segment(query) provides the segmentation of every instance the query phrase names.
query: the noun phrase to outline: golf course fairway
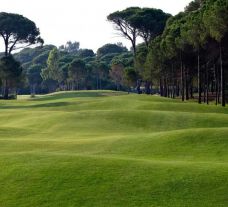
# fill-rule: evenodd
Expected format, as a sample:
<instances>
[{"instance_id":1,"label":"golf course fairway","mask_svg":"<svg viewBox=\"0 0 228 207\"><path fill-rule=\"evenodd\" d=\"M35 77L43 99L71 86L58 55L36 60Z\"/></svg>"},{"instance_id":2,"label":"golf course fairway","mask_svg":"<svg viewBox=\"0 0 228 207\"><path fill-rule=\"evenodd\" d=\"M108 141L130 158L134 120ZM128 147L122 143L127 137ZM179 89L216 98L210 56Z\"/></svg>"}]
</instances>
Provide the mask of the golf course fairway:
<instances>
[{"instance_id":1,"label":"golf course fairway","mask_svg":"<svg viewBox=\"0 0 228 207\"><path fill-rule=\"evenodd\" d=\"M34 99L24 96L16 100L0 101L0 207L158 207L228 207L228 108L211 105L199 105L193 102L186 102L153 96L129 94L123 92L103 91L83 91L79 92L62 92L46 95L39 95Z\"/></svg>"}]
</instances>

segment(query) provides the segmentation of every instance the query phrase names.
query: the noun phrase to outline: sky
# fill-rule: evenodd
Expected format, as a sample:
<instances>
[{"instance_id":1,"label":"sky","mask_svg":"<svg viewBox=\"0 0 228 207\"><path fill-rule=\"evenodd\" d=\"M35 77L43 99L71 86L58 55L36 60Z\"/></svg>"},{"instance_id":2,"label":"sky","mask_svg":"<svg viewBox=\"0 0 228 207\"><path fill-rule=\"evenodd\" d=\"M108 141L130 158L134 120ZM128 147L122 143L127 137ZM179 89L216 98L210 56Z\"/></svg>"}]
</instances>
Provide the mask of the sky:
<instances>
[{"instance_id":1,"label":"sky","mask_svg":"<svg viewBox=\"0 0 228 207\"><path fill-rule=\"evenodd\" d=\"M80 42L80 47L93 49L96 53L97 49L107 43L114 43L121 42L129 48L130 47L130 43L122 37L119 36L111 23L107 21L107 16L111 13L118 10L122 10L128 7L134 6L143 7L149 7L162 9L163 11L174 15L184 10L184 7L192 0L42 0L38 1L30 0L0 0L0 12L18 13L26 17L35 22L41 33L41 35L45 42L45 44L52 44L59 46L70 40ZM2 46L0 46L0 51L2 51Z\"/></svg>"}]
</instances>

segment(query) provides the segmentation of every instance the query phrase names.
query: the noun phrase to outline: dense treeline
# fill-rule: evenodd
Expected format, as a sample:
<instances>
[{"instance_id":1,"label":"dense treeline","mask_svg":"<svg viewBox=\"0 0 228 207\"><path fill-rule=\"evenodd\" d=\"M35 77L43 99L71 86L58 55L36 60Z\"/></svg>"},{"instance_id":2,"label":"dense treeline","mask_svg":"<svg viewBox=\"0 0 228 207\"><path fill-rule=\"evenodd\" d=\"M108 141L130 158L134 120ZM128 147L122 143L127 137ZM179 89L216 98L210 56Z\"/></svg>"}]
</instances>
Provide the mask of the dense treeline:
<instances>
[{"instance_id":1,"label":"dense treeline","mask_svg":"<svg viewBox=\"0 0 228 207\"><path fill-rule=\"evenodd\" d=\"M73 42L69 41L64 45L57 47L53 45L47 45L43 46L44 40L40 37L40 33L34 22L21 15L2 12L0 15L0 35L4 41L5 52L1 53L0 66L0 84L2 95L0 97L5 99L14 98L18 94L26 94L31 93L32 97L37 93L46 93L61 90L103 89L124 90L127 88L124 83L123 73L126 66L133 66L133 57L132 52L122 45L122 43L112 44L107 44L98 49L96 53L90 49L80 49L80 42ZM32 48L27 46L39 44L39 46ZM23 49L17 53L13 52L19 49Z\"/></svg>"},{"instance_id":2,"label":"dense treeline","mask_svg":"<svg viewBox=\"0 0 228 207\"><path fill-rule=\"evenodd\" d=\"M81 90L85 89L90 90L92 89L97 90L99 89L126 90L127 86L124 81L122 76L120 81L118 77L122 75L126 66L133 66L133 56L131 51L130 51L120 43L114 44L107 44L98 49L96 54L90 49L80 49L80 42L70 42L70 41L58 48L56 46L52 45L39 46L34 48L26 48L13 55L15 61L17 61L23 69L18 77L12 79L17 84L9 83L9 93L13 94L17 93L22 94L30 94L33 96L37 93L47 93L59 90ZM4 96L4 85L1 84L3 96ZM3 74L0 78L4 78ZM1 71L4 72L2 67Z\"/></svg>"},{"instance_id":3,"label":"dense treeline","mask_svg":"<svg viewBox=\"0 0 228 207\"><path fill-rule=\"evenodd\" d=\"M154 39L150 44L146 61L145 62L145 67L148 74L151 74L151 81L160 86L160 92L162 96L171 97L181 96L182 100L187 100L191 98L197 97L199 103L204 102L208 103L210 99L215 99L216 103L221 103L224 107L225 103L225 94L227 87L227 73L228 37L227 33L228 29L228 0L196 0L186 7L185 12L182 12L175 16L170 18L167 22L163 34Z\"/></svg>"},{"instance_id":4,"label":"dense treeline","mask_svg":"<svg viewBox=\"0 0 228 207\"><path fill-rule=\"evenodd\" d=\"M108 18L115 26L118 31L132 42L132 46L134 47L137 35L142 37L142 33L146 31L151 34L148 45L148 39L144 39L144 43L136 46L134 51L135 57L135 61L134 65L136 73L138 93L141 93L141 83L145 84L144 88L146 93L150 94L152 87L159 90L160 95L173 98L180 97L183 101L192 98L197 98L199 103L203 102L207 103L211 100L215 100L216 104L220 103L225 107L228 73L227 75L228 38L227 34L228 28L228 0L193 0L185 9L185 11L168 18L164 26L159 19L164 19L168 15L154 9L154 13L160 13L148 19L155 21L155 27L151 26L148 21L146 22L141 21L141 25L135 24L135 20L145 9L135 8L130 8L110 14ZM147 24L150 25L148 30L145 30ZM157 31L157 25L161 30Z\"/></svg>"},{"instance_id":5,"label":"dense treeline","mask_svg":"<svg viewBox=\"0 0 228 207\"><path fill-rule=\"evenodd\" d=\"M11 53L16 47L17 43L32 44L44 42L39 35L39 31L33 22L19 15L0 13L0 33L4 40L6 49L0 62L0 70L1 84L3 97L8 98L9 89L21 88L16 92L23 93L31 92L31 94L52 92L58 90L107 89L126 90L130 91L135 90L139 93L143 92L149 94L158 93L162 96L173 98L180 97L183 101L194 98L198 99L198 103L213 101L218 104L225 106L227 89L228 41L228 0L194 0L186 7L185 11L173 16L158 9L132 7L110 14L107 18L119 33L131 42L132 47L130 51L120 43L104 45L95 52L89 49L80 49L80 42L69 42L59 47L51 45L40 46L35 48L27 48L14 55L14 64L18 70L11 70L13 64L8 64L7 57L11 58ZM23 28L19 23L15 19L22 19L28 26ZM6 25L4 19L8 14L8 25L16 25L10 27ZM138 38L144 40L137 44Z\"/></svg>"},{"instance_id":6,"label":"dense treeline","mask_svg":"<svg viewBox=\"0 0 228 207\"><path fill-rule=\"evenodd\" d=\"M57 90L81 90L85 89L88 90L95 89L93 90L104 89L125 89L126 87L112 76L114 65L121 65L121 71L115 71L122 74L125 66L133 65L133 59L132 52L128 51L126 47L119 43L117 44L107 44L98 49L97 54L95 54L91 49L80 49L80 45L79 42L70 42L70 41L58 48L52 45L48 45L41 47L31 48L27 48L14 55L15 59L22 64L24 76L26 80L23 86L20 87L19 93L27 93L31 92L31 94L53 92Z\"/></svg>"}]
</instances>

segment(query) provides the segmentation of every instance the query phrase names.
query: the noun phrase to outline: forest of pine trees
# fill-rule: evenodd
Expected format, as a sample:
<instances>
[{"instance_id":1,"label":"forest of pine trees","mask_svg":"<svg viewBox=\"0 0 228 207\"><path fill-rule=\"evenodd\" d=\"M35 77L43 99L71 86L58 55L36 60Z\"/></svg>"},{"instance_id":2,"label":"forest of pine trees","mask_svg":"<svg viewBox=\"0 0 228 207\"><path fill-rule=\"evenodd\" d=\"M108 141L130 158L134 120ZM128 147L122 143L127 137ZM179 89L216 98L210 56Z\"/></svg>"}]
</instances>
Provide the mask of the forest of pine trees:
<instances>
[{"instance_id":1,"label":"forest of pine trees","mask_svg":"<svg viewBox=\"0 0 228 207\"><path fill-rule=\"evenodd\" d=\"M34 48L26 48L17 53L13 54L18 70L11 74L5 65L16 45L6 46L11 49L3 53L0 63L0 82L3 98L5 93L35 94L53 92L59 90L78 90L103 89L122 90L150 94L158 93L163 97L178 98L184 100L197 99L199 103L207 103L212 102L225 106L227 100L228 58L228 0L194 0L181 12L174 16L166 13L159 9L131 7L121 11L114 12L107 17L108 21L113 24L115 29L131 43L130 51L120 43L114 44L107 44L101 47L95 52L90 49L80 49L80 43L70 41L59 47L52 45L44 45ZM4 19L6 15L12 16L12 21L23 17L5 13L0 14L0 27L5 28ZM24 39L25 42L44 42L39 36L39 29L33 35L35 39ZM2 39L6 40L7 34L3 34Z\"/></svg>"}]
</instances>

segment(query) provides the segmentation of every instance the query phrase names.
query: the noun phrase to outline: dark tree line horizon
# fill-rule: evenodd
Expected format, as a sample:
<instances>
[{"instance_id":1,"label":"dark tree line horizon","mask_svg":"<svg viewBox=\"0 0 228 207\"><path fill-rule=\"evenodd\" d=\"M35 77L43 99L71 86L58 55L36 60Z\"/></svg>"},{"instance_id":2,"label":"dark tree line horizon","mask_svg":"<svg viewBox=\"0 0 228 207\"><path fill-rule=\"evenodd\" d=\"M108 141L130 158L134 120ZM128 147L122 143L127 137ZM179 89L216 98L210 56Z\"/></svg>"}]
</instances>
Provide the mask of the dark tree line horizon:
<instances>
[{"instance_id":1,"label":"dark tree line horizon","mask_svg":"<svg viewBox=\"0 0 228 207\"><path fill-rule=\"evenodd\" d=\"M109 43L102 46L95 52L90 49L80 49L80 43L68 41L65 45L58 47L51 45L46 45L33 48L25 48L11 57L12 52L17 46L24 47L32 44L43 43L39 30L33 22L20 15L8 14L15 25L7 30L11 30L12 37L9 37L4 28L4 19L7 13L0 13L0 34L4 40L6 50L0 62L0 73L2 93L4 98L8 97L10 89L23 94L31 92L31 94L52 92L60 90L82 90L101 89L122 90L150 94L159 93L162 97L181 98L182 100L197 99L199 103L213 101L224 106L227 100L227 82L228 76L227 72L228 58L228 4L227 0L195 0L185 7L185 11L173 16L158 9L133 7L111 13L107 18L121 35L130 41L132 47L130 51L120 43L113 44ZM26 29L22 30L20 24L16 22L23 20L27 25ZM138 38L144 41L137 45ZM12 59L6 60L8 56ZM17 67L17 70L10 69Z\"/></svg>"}]
</instances>

